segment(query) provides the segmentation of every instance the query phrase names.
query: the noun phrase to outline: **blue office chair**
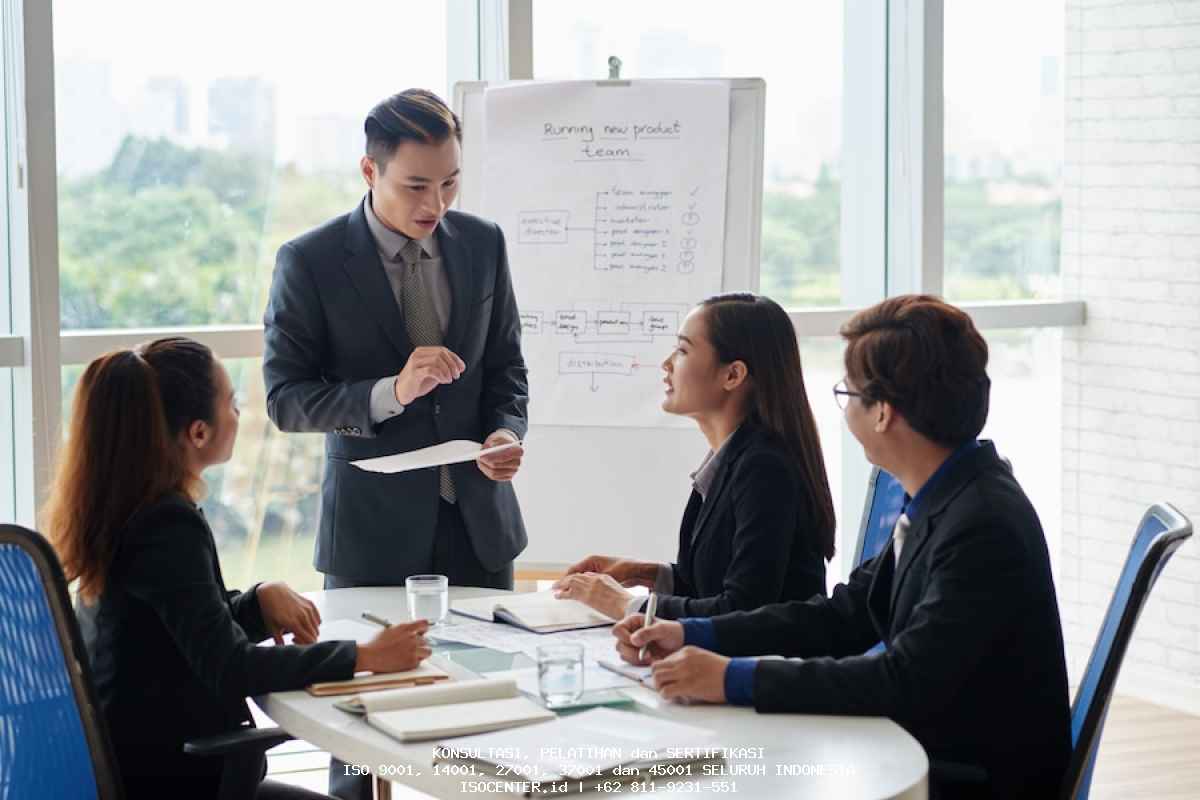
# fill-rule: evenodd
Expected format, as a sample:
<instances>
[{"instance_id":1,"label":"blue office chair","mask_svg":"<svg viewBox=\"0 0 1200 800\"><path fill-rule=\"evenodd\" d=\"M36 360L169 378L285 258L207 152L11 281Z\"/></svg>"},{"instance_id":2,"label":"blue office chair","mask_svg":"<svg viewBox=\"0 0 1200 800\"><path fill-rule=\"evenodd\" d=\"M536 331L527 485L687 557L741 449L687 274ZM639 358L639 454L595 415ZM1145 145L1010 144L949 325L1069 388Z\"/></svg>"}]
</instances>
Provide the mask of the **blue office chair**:
<instances>
[{"instance_id":1,"label":"blue office chair","mask_svg":"<svg viewBox=\"0 0 1200 800\"><path fill-rule=\"evenodd\" d=\"M1087 800L1099 742L1115 684L1138 618L1159 575L1169 559L1192 533L1191 522L1171 504L1153 504L1145 513L1137 529L1073 703L1071 713L1072 752L1064 782L1062 795L1065 800Z\"/></svg>"},{"instance_id":2,"label":"blue office chair","mask_svg":"<svg viewBox=\"0 0 1200 800\"><path fill-rule=\"evenodd\" d=\"M121 798L123 794L104 720L98 713L89 667L67 591L66 582L55 554L43 538L18 526L0 525L0 800L23 798Z\"/></svg>"},{"instance_id":3,"label":"blue office chair","mask_svg":"<svg viewBox=\"0 0 1200 800\"><path fill-rule=\"evenodd\" d=\"M16 525L0 525L0 800L49 797L58 800L120 800L124 793L105 723L97 705L90 667L69 597L66 581L55 553L42 536ZM260 778L256 768L266 750L293 737L279 729L245 728L185 744L185 751L196 755L224 757L224 768L218 797L222 800L253 798ZM164 796L171 796L171 787L163 787Z\"/></svg>"},{"instance_id":4,"label":"blue office chair","mask_svg":"<svg viewBox=\"0 0 1200 800\"><path fill-rule=\"evenodd\" d=\"M904 488L891 474L878 467L873 467L868 484L867 493L854 555L853 566L857 568L880 553L891 536L896 522L904 505Z\"/></svg>"}]
</instances>

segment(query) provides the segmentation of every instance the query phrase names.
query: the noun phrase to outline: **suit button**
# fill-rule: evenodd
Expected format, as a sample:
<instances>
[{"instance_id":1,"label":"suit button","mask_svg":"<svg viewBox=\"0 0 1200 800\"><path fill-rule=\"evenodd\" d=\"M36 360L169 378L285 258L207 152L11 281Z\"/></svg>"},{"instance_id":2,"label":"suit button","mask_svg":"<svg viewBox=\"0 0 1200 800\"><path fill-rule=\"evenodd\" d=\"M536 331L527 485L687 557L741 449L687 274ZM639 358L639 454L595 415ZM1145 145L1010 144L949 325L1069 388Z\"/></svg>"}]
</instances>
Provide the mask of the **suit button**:
<instances>
[{"instance_id":1,"label":"suit button","mask_svg":"<svg viewBox=\"0 0 1200 800\"><path fill-rule=\"evenodd\" d=\"M440 404L439 402L435 402L434 409L434 415L436 415L440 414Z\"/></svg>"}]
</instances>

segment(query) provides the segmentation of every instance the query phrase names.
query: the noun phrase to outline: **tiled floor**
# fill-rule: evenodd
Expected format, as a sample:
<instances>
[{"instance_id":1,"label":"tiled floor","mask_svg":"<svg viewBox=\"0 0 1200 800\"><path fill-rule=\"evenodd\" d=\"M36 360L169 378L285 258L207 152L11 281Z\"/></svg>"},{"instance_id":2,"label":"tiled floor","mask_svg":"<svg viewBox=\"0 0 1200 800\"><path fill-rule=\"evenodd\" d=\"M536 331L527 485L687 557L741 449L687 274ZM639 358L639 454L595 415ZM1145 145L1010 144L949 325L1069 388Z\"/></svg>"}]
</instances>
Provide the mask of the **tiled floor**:
<instances>
[{"instance_id":1,"label":"tiled floor","mask_svg":"<svg viewBox=\"0 0 1200 800\"><path fill-rule=\"evenodd\" d=\"M1098 758L1091 793L1092 800L1119 800L1146 798L1161 800L1193 800L1200 797L1200 718L1134 699L1118 696L1111 707ZM321 792L326 791L328 756L306 743L293 741L276 748L269 756L269 772L273 778ZM394 784L392 797L398 800L415 800L427 796Z\"/></svg>"}]
</instances>

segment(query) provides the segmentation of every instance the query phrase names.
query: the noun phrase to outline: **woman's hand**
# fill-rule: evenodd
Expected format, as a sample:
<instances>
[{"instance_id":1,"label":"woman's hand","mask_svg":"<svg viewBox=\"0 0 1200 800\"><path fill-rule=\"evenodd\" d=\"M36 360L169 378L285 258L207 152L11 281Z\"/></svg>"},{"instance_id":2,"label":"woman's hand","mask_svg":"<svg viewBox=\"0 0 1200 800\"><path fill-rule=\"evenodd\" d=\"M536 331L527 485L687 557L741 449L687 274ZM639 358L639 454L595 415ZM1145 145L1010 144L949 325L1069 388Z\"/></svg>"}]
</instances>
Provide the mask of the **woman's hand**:
<instances>
[{"instance_id":1,"label":"woman's hand","mask_svg":"<svg viewBox=\"0 0 1200 800\"><path fill-rule=\"evenodd\" d=\"M653 587L657 574L658 564L653 562L645 562L600 555L591 555L567 568L567 574L596 573L608 575L621 585L626 587L639 586Z\"/></svg>"},{"instance_id":2,"label":"woman's hand","mask_svg":"<svg viewBox=\"0 0 1200 800\"><path fill-rule=\"evenodd\" d=\"M426 658L431 655L431 649L423 636L430 626L428 620L418 620L413 622L389 626L376 635L370 642L358 646L355 672L366 671L381 673L406 671L414 669Z\"/></svg>"},{"instance_id":3,"label":"woman's hand","mask_svg":"<svg viewBox=\"0 0 1200 800\"><path fill-rule=\"evenodd\" d=\"M293 590L285 582L277 581L260 584L256 591L260 610L265 624L276 644L283 645L283 635L291 632L295 644L310 644L317 641L321 617L314 603Z\"/></svg>"},{"instance_id":4,"label":"woman's hand","mask_svg":"<svg viewBox=\"0 0 1200 800\"><path fill-rule=\"evenodd\" d=\"M625 589L610 575L594 573L568 574L556 582L551 586L556 598L576 600L614 619L620 619L625 616L629 601L633 598L633 594Z\"/></svg>"}]
</instances>

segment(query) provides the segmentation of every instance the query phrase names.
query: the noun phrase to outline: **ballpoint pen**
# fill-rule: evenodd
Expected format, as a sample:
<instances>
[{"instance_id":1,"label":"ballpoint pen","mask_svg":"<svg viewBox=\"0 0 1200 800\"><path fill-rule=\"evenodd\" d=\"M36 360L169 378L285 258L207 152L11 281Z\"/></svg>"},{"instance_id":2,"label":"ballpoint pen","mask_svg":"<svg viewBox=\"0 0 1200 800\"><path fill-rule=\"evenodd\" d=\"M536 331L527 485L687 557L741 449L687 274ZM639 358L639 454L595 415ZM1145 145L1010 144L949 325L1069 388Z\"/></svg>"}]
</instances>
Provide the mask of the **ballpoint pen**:
<instances>
[{"instance_id":1,"label":"ballpoint pen","mask_svg":"<svg viewBox=\"0 0 1200 800\"><path fill-rule=\"evenodd\" d=\"M655 593L651 592L649 596L646 612L643 623L643 630L654 624L655 620L657 597ZM647 657L648 645L640 648L639 653L639 660L644 661Z\"/></svg>"},{"instance_id":2,"label":"ballpoint pen","mask_svg":"<svg viewBox=\"0 0 1200 800\"><path fill-rule=\"evenodd\" d=\"M392 623L386 619L378 616L368 611L364 611L361 615L363 619L386 628L390 627Z\"/></svg>"}]
</instances>

